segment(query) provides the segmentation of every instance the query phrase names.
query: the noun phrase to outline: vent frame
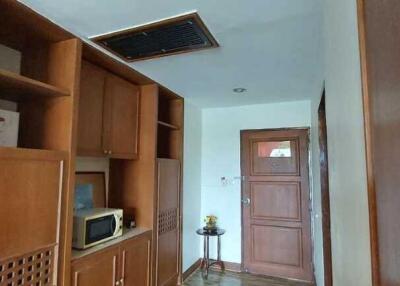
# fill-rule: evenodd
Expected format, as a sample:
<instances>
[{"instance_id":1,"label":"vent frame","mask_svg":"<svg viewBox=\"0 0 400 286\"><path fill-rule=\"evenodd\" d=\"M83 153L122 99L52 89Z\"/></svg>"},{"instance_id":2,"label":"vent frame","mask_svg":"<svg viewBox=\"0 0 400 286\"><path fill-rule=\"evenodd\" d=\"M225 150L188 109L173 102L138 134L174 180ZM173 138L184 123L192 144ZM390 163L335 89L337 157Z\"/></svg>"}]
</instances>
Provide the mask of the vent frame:
<instances>
[{"instance_id":1,"label":"vent frame","mask_svg":"<svg viewBox=\"0 0 400 286\"><path fill-rule=\"evenodd\" d=\"M180 54L215 48L220 46L203 21L197 12L195 12L151 23L117 31L88 38L93 42L124 61L129 62L134 62ZM188 46L174 51L160 52L159 53L146 56L139 56L134 58L130 58L123 55L115 50L111 49L108 45L104 43L106 40L110 40L118 37L122 37L146 31L153 31L169 25L181 23L185 21L191 21L195 22L196 26L195 30L198 29L202 32L202 36L210 43L207 46L193 47Z\"/></svg>"}]
</instances>

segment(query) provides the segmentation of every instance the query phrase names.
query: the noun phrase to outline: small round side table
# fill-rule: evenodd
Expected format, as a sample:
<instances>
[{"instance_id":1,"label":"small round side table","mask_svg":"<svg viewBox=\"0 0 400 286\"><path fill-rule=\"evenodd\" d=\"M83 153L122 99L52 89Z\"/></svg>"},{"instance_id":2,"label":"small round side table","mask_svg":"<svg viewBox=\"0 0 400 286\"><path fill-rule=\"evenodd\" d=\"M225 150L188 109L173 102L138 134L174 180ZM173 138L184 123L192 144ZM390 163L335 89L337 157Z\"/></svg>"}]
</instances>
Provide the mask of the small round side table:
<instances>
[{"instance_id":1,"label":"small round side table","mask_svg":"<svg viewBox=\"0 0 400 286\"><path fill-rule=\"evenodd\" d=\"M221 229L218 228L216 231L212 232L202 229L198 229L196 233L203 236L204 238L204 253L200 268L205 272L205 277L207 280L208 276L209 268L213 265L219 265L221 269L221 270L225 270L225 266L222 260L221 259L221 237L224 233L225 235L225 230ZM211 237L215 237L216 235L218 239L217 252L217 260L213 260L209 258L209 238Z\"/></svg>"}]
</instances>

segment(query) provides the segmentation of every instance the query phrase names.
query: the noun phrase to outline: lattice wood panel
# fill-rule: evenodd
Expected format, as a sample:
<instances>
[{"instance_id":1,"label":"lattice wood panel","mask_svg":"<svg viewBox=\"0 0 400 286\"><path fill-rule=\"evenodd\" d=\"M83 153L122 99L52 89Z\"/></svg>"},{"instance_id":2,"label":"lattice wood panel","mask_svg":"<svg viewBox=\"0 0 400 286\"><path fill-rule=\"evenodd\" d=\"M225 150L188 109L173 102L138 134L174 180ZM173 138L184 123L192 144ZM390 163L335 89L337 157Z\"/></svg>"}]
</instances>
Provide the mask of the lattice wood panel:
<instances>
[{"instance_id":1,"label":"lattice wood panel","mask_svg":"<svg viewBox=\"0 0 400 286\"><path fill-rule=\"evenodd\" d=\"M174 208L172 209L166 210L160 213L158 217L158 232L161 236L161 234L175 230L177 227L177 210L178 209Z\"/></svg>"},{"instance_id":2,"label":"lattice wood panel","mask_svg":"<svg viewBox=\"0 0 400 286\"><path fill-rule=\"evenodd\" d=\"M0 262L0 286L14 286L21 285L32 286L53 285L53 276L55 255L54 257L55 245L38 250L37 251L20 256L10 258Z\"/></svg>"}]
</instances>

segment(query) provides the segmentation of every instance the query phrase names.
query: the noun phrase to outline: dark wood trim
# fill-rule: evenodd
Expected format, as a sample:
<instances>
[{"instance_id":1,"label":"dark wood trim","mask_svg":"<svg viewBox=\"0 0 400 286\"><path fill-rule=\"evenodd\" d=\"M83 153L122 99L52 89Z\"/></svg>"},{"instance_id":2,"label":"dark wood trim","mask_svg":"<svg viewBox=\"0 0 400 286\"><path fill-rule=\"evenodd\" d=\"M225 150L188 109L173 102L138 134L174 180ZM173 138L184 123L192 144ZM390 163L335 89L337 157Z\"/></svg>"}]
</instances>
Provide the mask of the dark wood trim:
<instances>
[{"instance_id":1,"label":"dark wood trim","mask_svg":"<svg viewBox=\"0 0 400 286\"><path fill-rule=\"evenodd\" d=\"M91 37L90 40L109 52L126 62L131 62L140 61L168 56L185 53L215 48L219 47L219 44L215 38L211 33L197 12L195 12L171 18L143 25L114 32L98 36ZM129 60L129 59L123 57L105 45L101 43L102 40L116 36L134 33L138 31L156 28L171 23L188 19L192 19L196 21L199 26L204 32L211 45L203 48L190 49L181 50L174 52L169 52L152 56L134 59Z\"/></svg>"},{"instance_id":2,"label":"dark wood trim","mask_svg":"<svg viewBox=\"0 0 400 286\"><path fill-rule=\"evenodd\" d=\"M183 282L193 273L198 269L199 269L199 268L201 264L201 260L200 258L184 272L182 276L183 280Z\"/></svg>"},{"instance_id":3,"label":"dark wood trim","mask_svg":"<svg viewBox=\"0 0 400 286\"><path fill-rule=\"evenodd\" d=\"M324 278L325 286L333 286L332 267L331 233L330 204L329 181L328 155L327 136L326 116L325 107L325 90L324 90L318 110L319 134L319 145L320 153L319 157L320 167L321 199L322 219L323 248L324 266Z\"/></svg>"},{"instance_id":4,"label":"dark wood trim","mask_svg":"<svg viewBox=\"0 0 400 286\"><path fill-rule=\"evenodd\" d=\"M367 186L369 210L370 243L371 253L371 260L372 284L375 286L380 286L379 261L379 251L378 236L376 194L374 178L373 159L372 123L371 105L370 107L371 100L369 92L367 51L366 40L366 30L365 7L364 0L357 0L358 25L359 33L359 43L361 67L362 87L363 108L364 120L365 147L367 175Z\"/></svg>"},{"instance_id":5,"label":"dark wood trim","mask_svg":"<svg viewBox=\"0 0 400 286\"><path fill-rule=\"evenodd\" d=\"M242 272L242 268L241 263L237 263L233 262L223 261L224 265L225 265L225 269L226 271L237 272ZM222 271L219 265L212 265L211 268L214 271Z\"/></svg>"}]
</instances>

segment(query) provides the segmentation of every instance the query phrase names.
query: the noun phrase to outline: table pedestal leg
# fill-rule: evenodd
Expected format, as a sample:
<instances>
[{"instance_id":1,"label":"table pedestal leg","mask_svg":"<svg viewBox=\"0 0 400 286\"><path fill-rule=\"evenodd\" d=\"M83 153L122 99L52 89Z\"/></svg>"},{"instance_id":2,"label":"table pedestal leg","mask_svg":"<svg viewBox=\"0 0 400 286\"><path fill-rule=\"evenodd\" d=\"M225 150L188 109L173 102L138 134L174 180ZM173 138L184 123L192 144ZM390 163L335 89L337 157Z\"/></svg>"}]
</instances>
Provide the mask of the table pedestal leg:
<instances>
[{"instance_id":1,"label":"table pedestal leg","mask_svg":"<svg viewBox=\"0 0 400 286\"><path fill-rule=\"evenodd\" d=\"M206 280L208 277L209 270L212 265L216 265L220 266L221 270L223 271L225 270L225 266L223 260L222 262L221 253L221 239L220 235L217 235L218 242L217 249L217 260L215 260L211 261L210 258L209 254L210 250L209 241L209 235L204 235L204 250L203 259L202 259L200 268L202 269L204 276Z\"/></svg>"},{"instance_id":2,"label":"table pedestal leg","mask_svg":"<svg viewBox=\"0 0 400 286\"><path fill-rule=\"evenodd\" d=\"M205 276L206 280L208 278L208 274L210 265L209 252L209 236L206 236L206 267Z\"/></svg>"},{"instance_id":3,"label":"table pedestal leg","mask_svg":"<svg viewBox=\"0 0 400 286\"><path fill-rule=\"evenodd\" d=\"M206 267L206 236L204 236L203 245L203 259L202 259L200 268L203 269Z\"/></svg>"},{"instance_id":4,"label":"table pedestal leg","mask_svg":"<svg viewBox=\"0 0 400 286\"><path fill-rule=\"evenodd\" d=\"M224 263L221 258L221 238L222 237L218 236L218 245L217 249L218 253L217 260L216 264L220 265L222 271L226 270L225 269L225 267Z\"/></svg>"}]
</instances>

